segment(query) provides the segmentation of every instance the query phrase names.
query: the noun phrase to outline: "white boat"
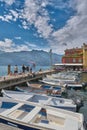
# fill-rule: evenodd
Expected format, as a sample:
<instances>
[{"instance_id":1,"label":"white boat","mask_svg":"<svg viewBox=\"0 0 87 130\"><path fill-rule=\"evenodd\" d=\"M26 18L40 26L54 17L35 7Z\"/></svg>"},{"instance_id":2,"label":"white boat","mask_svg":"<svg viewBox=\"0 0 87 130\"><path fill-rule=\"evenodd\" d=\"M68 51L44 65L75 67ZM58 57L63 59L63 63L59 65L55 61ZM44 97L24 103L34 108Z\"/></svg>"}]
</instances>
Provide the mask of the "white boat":
<instances>
[{"instance_id":1,"label":"white boat","mask_svg":"<svg viewBox=\"0 0 87 130\"><path fill-rule=\"evenodd\" d=\"M61 86L65 83L59 81L53 80L49 79L51 78L47 79L49 78L45 78L41 80L39 80L39 81L46 84L56 86Z\"/></svg>"},{"instance_id":2,"label":"white boat","mask_svg":"<svg viewBox=\"0 0 87 130\"><path fill-rule=\"evenodd\" d=\"M74 78L71 79L67 78L56 78L49 76L48 76L45 78L42 79L48 81L52 80L50 81L62 82L75 82L76 79Z\"/></svg>"},{"instance_id":3,"label":"white boat","mask_svg":"<svg viewBox=\"0 0 87 130\"><path fill-rule=\"evenodd\" d=\"M60 79L65 80L76 80L78 77L78 73L77 72L67 71L62 71L64 72L60 72L55 74L47 75L48 78Z\"/></svg>"},{"instance_id":4,"label":"white boat","mask_svg":"<svg viewBox=\"0 0 87 130\"><path fill-rule=\"evenodd\" d=\"M64 87L65 85L67 89L77 89L75 90L80 89L84 88L85 87L81 84L77 83L69 83L71 84L67 83L69 84L64 84Z\"/></svg>"},{"instance_id":5,"label":"white boat","mask_svg":"<svg viewBox=\"0 0 87 130\"><path fill-rule=\"evenodd\" d=\"M49 78L45 77L47 78L43 78L42 80L39 80L40 82L51 85L57 86L59 86L57 85L62 86L66 83L66 84L71 83L77 82L76 81L76 79L61 79L63 78L58 79L50 77Z\"/></svg>"},{"instance_id":6,"label":"white boat","mask_svg":"<svg viewBox=\"0 0 87 130\"><path fill-rule=\"evenodd\" d=\"M17 86L14 88L18 91L27 92L32 92L38 94L44 94L48 96L59 97L61 97L63 91L64 93L64 90L59 86L54 86L50 85L52 86L48 85L41 85L35 84L31 84L28 82L27 81L27 86L19 86L21 87Z\"/></svg>"},{"instance_id":7,"label":"white boat","mask_svg":"<svg viewBox=\"0 0 87 130\"><path fill-rule=\"evenodd\" d=\"M56 97L58 98L50 96L47 96L43 94L42 95L33 93L27 93L15 91L7 90L2 90L1 92L4 97L7 97L20 100L31 102L33 102L37 104L41 104L53 107L60 108L72 111L77 111L77 106L74 102L74 101L70 99L60 98Z\"/></svg>"},{"instance_id":8,"label":"white boat","mask_svg":"<svg viewBox=\"0 0 87 130\"><path fill-rule=\"evenodd\" d=\"M53 108L48 106L42 105L37 105L33 103L22 101L14 100L11 98L0 98L0 122L10 125L14 127L16 127L20 128L24 130L85 130L83 125L84 119L83 114L73 112L64 110L63 109Z\"/></svg>"}]
</instances>

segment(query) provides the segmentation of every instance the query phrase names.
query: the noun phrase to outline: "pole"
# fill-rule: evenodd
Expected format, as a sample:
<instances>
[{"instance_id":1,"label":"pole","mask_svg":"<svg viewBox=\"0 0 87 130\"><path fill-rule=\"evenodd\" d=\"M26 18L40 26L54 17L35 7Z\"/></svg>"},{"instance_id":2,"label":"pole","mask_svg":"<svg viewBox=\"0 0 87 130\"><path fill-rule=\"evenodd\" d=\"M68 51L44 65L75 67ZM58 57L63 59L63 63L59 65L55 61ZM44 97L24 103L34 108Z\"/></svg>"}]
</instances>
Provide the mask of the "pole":
<instances>
[{"instance_id":1,"label":"pole","mask_svg":"<svg viewBox=\"0 0 87 130\"><path fill-rule=\"evenodd\" d=\"M52 49L50 49L50 67L52 70Z\"/></svg>"},{"instance_id":2,"label":"pole","mask_svg":"<svg viewBox=\"0 0 87 130\"><path fill-rule=\"evenodd\" d=\"M8 65L8 76L10 74L11 70L11 65Z\"/></svg>"}]
</instances>

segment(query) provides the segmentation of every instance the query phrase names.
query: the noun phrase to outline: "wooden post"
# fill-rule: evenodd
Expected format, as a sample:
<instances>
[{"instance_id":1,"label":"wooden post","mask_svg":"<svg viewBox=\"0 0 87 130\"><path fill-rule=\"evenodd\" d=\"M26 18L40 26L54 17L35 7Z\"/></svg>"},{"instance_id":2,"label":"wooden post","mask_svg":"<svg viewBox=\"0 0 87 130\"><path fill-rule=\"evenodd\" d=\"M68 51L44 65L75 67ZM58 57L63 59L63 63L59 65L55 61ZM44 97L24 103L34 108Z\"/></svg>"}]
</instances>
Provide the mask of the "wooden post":
<instances>
[{"instance_id":1,"label":"wooden post","mask_svg":"<svg viewBox=\"0 0 87 130\"><path fill-rule=\"evenodd\" d=\"M8 66L8 76L10 74L11 70L11 66L9 64Z\"/></svg>"}]
</instances>

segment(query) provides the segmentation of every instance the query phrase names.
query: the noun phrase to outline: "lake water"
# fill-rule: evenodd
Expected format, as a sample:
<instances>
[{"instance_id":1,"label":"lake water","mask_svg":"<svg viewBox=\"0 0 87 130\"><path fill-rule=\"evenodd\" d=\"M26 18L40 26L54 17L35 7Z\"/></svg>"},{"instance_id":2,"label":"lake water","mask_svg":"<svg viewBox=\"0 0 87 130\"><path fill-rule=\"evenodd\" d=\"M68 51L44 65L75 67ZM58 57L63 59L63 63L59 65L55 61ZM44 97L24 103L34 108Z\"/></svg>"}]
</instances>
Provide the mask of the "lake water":
<instances>
[{"instance_id":1,"label":"lake water","mask_svg":"<svg viewBox=\"0 0 87 130\"><path fill-rule=\"evenodd\" d=\"M8 66L0 66L0 76L4 76L7 75L8 71ZM45 70L50 68L50 66L35 66L37 67L32 67L33 72L37 71L41 70L39 69ZM22 66L18 66L18 71L21 72L22 72ZM14 71L14 67L16 66L11 66L11 68L12 74Z\"/></svg>"}]
</instances>

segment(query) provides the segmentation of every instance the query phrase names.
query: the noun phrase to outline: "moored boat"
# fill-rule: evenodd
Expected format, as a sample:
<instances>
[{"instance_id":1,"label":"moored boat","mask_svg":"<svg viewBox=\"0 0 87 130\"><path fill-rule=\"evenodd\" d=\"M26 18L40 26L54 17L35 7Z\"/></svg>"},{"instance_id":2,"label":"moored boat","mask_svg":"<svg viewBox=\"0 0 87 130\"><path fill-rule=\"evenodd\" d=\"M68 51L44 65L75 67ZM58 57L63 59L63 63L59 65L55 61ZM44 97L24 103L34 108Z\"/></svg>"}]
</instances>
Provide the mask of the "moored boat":
<instances>
[{"instance_id":1,"label":"moored boat","mask_svg":"<svg viewBox=\"0 0 87 130\"><path fill-rule=\"evenodd\" d=\"M27 82L27 86L19 86L21 87L17 86L14 88L18 91L25 92L32 92L38 94L44 94L48 96L59 97L61 97L62 93L64 90L59 86L54 86L50 85L52 86L48 85L41 85L37 86L39 85L37 84L38 85L34 84L33 85Z\"/></svg>"},{"instance_id":2,"label":"moored boat","mask_svg":"<svg viewBox=\"0 0 87 130\"><path fill-rule=\"evenodd\" d=\"M64 109L72 111L78 111L76 109L77 107L73 100L69 99L61 98L49 96L47 96L43 94L41 95L42 94L28 93L15 91L7 90L3 90L1 91L3 96L6 97L13 98L14 99L21 100L29 102L33 102L37 104L41 104L53 107Z\"/></svg>"},{"instance_id":3,"label":"moored boat","mask_svg":"<svg viewBox=\"0 0 87 130\"><path fill-rule=\"evenodd\" d=\"M48 106L42 105L37 105L33 103L22 101L14 100L10 98L0 98L0 122L10 125L14 127L17 127L26 130L84 130L83 121L84 123L84 118L82 114L69 111L63 110L64 109L53 108Z\"/></svg>"},{"instance_id":4,"label":"moored boat","mask_svg":"<svg viewBox=\"0 0 87 130\"><path fill-rule=\"evenodd\" d=\"M84 87L82 83L69 83L71 84L68 83L63 85L68 89L73 89L77 90L84 89Z\"/></svg>"}]
</instances>

